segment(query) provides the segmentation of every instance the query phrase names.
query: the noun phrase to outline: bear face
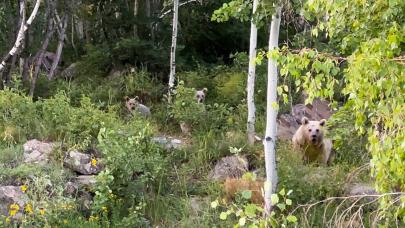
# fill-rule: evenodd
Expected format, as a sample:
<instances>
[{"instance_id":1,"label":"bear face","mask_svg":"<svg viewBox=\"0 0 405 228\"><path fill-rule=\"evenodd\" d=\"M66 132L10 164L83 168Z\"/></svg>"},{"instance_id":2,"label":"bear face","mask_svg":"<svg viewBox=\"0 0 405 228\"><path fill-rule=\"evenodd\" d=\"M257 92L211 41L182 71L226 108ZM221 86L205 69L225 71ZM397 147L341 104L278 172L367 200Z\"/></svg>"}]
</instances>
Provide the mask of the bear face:
<instances>
[{"instance_id":1,"label":"bear face","mask_svg":"<svg viewBox=\"0 0 405 228\"><path fill-rule=\"evenodd\" d=\"M306 142L313 145L318 145L322 143L323 141L324 132L323 128L326 122L325 118L319 121L310 121L305 117L303 117L301 122L302 122L303 131L305 139Z\"/></svg>"},{"instance_id":2,"label":"bear face","mask_svg":"<svg viewBox=\"0 0 405 228\"><path fill-rule=\"evenodd\" d=\"M132 99L126 96L125 99L125 105L128 110L132 115L134 112L140 114L145 117L147 117L151 115L150 109L146 106L140 103L138 97L132 98Z\"/></svg>"},{"instance_id":3,"label":"bear face","mask_svg":"<svg viewBox=\"0 0 405 228\"><path fill-rule=\"evenodd\" d=\"M127 108L130 112L136 109L136 108L139 104L139 98L137 96L134 98L129 98L127 95L125 98L125 104Z\"/></svg>"},{"instance_id":4,"label":"bear face","mask_svg":"<svg viewBox=\"0 0 405 228\"><path fill-rule=\"evenodd\" d=\"M209 90L206 88L204 88L201 90L196 91L195 98L196 96L197 103L201 103L204 102L206 96L206 92Z\"/></svg>"}]
</instances>

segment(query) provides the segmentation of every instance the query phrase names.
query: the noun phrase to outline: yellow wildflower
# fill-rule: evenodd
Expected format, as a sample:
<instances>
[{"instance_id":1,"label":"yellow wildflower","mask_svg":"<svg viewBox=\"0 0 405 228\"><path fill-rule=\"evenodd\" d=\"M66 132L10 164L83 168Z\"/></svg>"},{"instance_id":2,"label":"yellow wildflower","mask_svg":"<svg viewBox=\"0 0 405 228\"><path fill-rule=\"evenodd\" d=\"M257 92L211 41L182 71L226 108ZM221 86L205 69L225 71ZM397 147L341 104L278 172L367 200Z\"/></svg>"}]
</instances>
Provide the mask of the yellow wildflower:
<instances>
[{"instance_id":1,"label":"yellow wildflower","mask_svg":"<svg viewBox=\"0 0 405 228\"><path fill-rule=\"evenodd\" d=\"M21 191L25 193L27 191L28 187L25 185L23 185L20 187Z\"/></svg>"},{"instance_id":2,"label":"yellow wildflower","mask_svg":"<svg viewBox=\"0 0 405 228\"><path fill-rule=\"evenodd\" d=\"M6 223L10 223L11 221L10 217L8 217L5 219Z\"/></svg>"},{"instance_id":3,"label":"yellow wildflower","mask_svg":"<svg viewBox=\"0 0 405 228\"><path fill-rule=\"evenodd\" d=\"M20 208L18 204L14 203L15 204L11 204L10 207L9 215L12 216L13 216L18 212Z\"/></svg>"},{"instance_id":4,"label":"yellow wildflower","mask_svg":"<svg viewBox=\"0 0 405 228\"><path fill-rule=\"evenodd\" d=\"M44 215L45 213L45 208L40 208L39 213L40 211L40 215Z\"/></svg>"},{"instance_id":5,"label":"yellow wildflower","mask_svg":"<svg viewBox=\"0 0 405 228\"><path fill-rule=\"evenodd\" d=\"M65 218L63 221L64 224L68 224L68 222Z\"/></svg>"},{"instance_id":6,"label":"yellow wildflower","mask_svg":"<svg viewBox=\"0 0 405 228\"><path fill-rule=\"evenodd\" d=\"M92 160L91 158L91 165L94 167L96 167L97 164L97 160L93 158Z\"/></svg>"},{"instance_id":7,"label":"yellow wildflower","mask_svg":"<svg viewBox=\"0 0 405 228\"><path fill-rule=\"evenodd\" d=\"M92 221L97 221L99 219L98 216L90 216L89 219L90 223Z\"/></svg>"},{"instance_id":8,"label":"yellow wildflower","mask_svg":"<svg viewBox=\"0 0 405 228\"><path fill-rule=\"evenodd\" d=\"M32 214L33 213L33 209L31 205L31 204L28 203L25 207L24 211L29 214Z\"/></svg>"},{"instance_id":9,"label":"yellow wildflower","mask_svg":"<svg viewBox=\"0 0 405 228\"><path fill-rule=\"evenodd\" d=\"M102 207L102 211L106 213L107 211L108 213L108 208L104 206Z\"/></svg>"}]
</instances>

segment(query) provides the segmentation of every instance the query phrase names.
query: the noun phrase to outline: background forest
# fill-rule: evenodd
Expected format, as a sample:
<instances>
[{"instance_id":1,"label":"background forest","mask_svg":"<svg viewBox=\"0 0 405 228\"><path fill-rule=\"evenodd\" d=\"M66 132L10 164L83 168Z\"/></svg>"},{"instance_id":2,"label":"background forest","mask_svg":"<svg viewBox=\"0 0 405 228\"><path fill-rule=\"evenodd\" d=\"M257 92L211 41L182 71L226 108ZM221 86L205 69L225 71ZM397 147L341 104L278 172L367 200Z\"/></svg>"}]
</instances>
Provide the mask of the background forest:
<instances>
[{"instance_id":1,"label":"background forest","mask_svg":"<svg viewBox=\"0 0 405 228\"><path fill-rule=\"evenodd\" d=\"M0 0L0 196L0 227L333 227L405 227L405 1L399 0L251 0L113 0ZM334 160L329 166L303 163L291 144L291 138L303 116L316 120L327 118L325 134L333 141ZM263 204L263 182L266 178L267 149L260 140L269 141L269 125L278 127L274 165L278 179L276 189L266 199L272 206L270 214ZM132 98L137 96L142 104L150 108L151 115L146 117L127 111L125 104L125 96ZM205 102L196 103L195 92L207 88ZM276 48L272 47L277 19L281 20ZM175 77L175 88L169 88L169 75ZM257 40L257 53L252 53L252 40ZM277 95L277 100L270 100L269 91ZM257 28L257 39L252 32L253 26ZM178 24L173 18L175 10L178 15ZM269 112L277 114L269 119Z\"/></svg>"}]
</instances>

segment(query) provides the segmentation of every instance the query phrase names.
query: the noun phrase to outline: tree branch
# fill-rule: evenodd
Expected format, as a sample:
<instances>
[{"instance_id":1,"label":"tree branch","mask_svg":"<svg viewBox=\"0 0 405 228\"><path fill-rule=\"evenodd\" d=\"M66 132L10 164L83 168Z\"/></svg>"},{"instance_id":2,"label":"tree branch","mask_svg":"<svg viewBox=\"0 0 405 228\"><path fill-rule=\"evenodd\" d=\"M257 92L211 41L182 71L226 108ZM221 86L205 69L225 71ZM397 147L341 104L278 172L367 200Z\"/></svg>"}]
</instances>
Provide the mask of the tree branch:
<instances>
[{"instance_id":1,"label":"tree branch","mask_svg":"<svg viewBox=\"0 0 405 228\"><path fill-rule=\"evenodd\" d=\"M180 7L187 4L194 2L197 2L201 4L201 0L189 0L185 2L179 4L179 8ZM161 14L159 17L161 19L170 13L173 12L173 9L169 9L171 10L168 10L162 13Z\"/></svg>"},{"instance_id":2,"label":"tree branch","mask_svg":"<svg viewBox=\"0 0 405 228\"><path fill-rule=\"evenodd\" d=\"M15 43L13 47L6 56L5 56L0 64L0 72L2 72L5 66L8 59L14 55L20 50L25 33L28 29L32 23L36 16L40 5L41 0L37 0L35 4L34 8L30 16L26 22L24 23L23 24L24 20L22 21L21 26L16 39ZM26 8L25 7L25 2L24 0L21 4L22 9Z\"/></svg>"}]
</instances>

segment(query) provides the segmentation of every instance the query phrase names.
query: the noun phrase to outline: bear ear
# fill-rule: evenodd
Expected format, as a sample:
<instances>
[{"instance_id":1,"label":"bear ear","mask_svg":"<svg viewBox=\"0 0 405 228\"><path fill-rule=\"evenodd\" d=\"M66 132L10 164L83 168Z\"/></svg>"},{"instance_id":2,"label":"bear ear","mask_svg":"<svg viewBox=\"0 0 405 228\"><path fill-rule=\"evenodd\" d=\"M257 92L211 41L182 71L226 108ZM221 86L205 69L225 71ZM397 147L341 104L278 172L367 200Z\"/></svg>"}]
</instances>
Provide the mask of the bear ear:
<instances>
[{"instance_id":1,"label":"bear ear","mask_svg":"<svg viewBox=\"0 0 405 228\"><path fill-rule=\"evenodd\" d=\"M307 117L303 117L301 121L302 125L305 125L309 123L309 121Z\"/></svg>"},{"instance_id":2,"label":"bear ear","mask_svg":"<svg viewBox=\"0 0 405 228\"><path fill-rule=\"evenodd\" d=\"M139 101L139 97L137 96L135 96L134 99L135 101Z\"/></svg>"},{"instance_id":3,"label":"bear ear","mask_svg":"<svg viewBox=\"0 0 405 228\"><path fill-rule=\"evenodd\" d=\"M324 126L326 124L326 120L325 119L321 119L323 120L320 120L320 126Z\"/></svg>"},{"instance_id":4,"label":"bear ear","mask_svg":"<svg viewBox=\"0 0 405 228\"><path fill-rule=\"evenodd\" d=\"M130 98L127 96L124 97L125 101L129 101Z\"/></svg>"},{"instance_id":5,"label":"bear ear","mask_svg":"<svg viewBox=\"0 0 405 228\"><path fill-rule=\"evenodd\" d=\"M207 88L203 88L203 92L205 93L209 90Z\"/></svg>"}]
</instances>

